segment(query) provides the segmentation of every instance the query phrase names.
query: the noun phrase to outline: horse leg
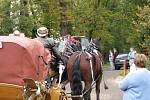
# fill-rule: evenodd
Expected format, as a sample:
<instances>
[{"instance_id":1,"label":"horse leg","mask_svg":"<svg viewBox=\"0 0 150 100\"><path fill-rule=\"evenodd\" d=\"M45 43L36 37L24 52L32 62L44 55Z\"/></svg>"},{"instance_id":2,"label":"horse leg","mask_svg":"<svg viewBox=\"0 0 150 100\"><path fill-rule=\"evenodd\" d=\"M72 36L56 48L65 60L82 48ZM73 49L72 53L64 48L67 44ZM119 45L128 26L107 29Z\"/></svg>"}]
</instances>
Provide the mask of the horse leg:
<instances>
[{"instance_id":1,"label":"horse leg","mask_svg":"<svg viewBox=\"0 0 150 100\"><path fill-rule=\"evenodd\" d=\"M84 100L91 100L91 95L90 95L91 94L91 90L93 90L91 89L91 83L89 83L87 84L87 83L85 83L85 87L83 93L85 93L85 94L83 95L84 96ZM86 93L85 93L86 92Z\"/></svg>"},{"instance_id":2,"label":"horse leg","mask_svg":"<svg viewBox=\"0 0 150 100\"><path fill-rule=\"evenodd\" d=\"M70 84L71 91L73 91L73 86L71 81ZM71 92L71 94L72 94L72 93Z\"/></svg>"},{"instance_id":3,"label":"horse leg","mask_svg":"<svg viewBox=\"0 0 150 100\"><path fill-rule=\"evenodd\" d=\"M71 90L72 92L73 90L73 86L72 82L70 82L70 86ZM75 98L72 98L72 100L75 100ZM73 95L71 91L71 93L72 97Z\"/></svg>"},{"instance_id":4,"label":"horse leg","mask_svg":"<svg viewBox=\"0 0 150 100\"><path fill-rule=\"evenodd\" d=\"M96 82L96 94L97 100L100 100L99 93L100 95L100 85L102 77L102 75Z\"/></svg>"}]
</instances>

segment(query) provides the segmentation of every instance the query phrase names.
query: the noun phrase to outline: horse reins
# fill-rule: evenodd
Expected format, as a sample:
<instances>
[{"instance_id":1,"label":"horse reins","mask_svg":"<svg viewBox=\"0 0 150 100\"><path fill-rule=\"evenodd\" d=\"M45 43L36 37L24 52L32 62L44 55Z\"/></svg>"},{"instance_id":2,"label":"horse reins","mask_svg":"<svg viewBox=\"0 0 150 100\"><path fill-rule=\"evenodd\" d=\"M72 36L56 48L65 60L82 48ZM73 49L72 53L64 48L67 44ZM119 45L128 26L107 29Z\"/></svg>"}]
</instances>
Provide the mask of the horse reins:
<instances>
[{"instance_id":1,"label":"horse reins","mask_svg":"<svg viewBox=\"0 0 150 100\"><path fill-rule=\"evenodd\" d=\"M94 80L94 77L92 73L93 73L93 68L91 69L92 79L93 79L93 81L90 88L85 91L82 91L82 95L74 95L74 96L64 96L64 98L83 98L83 96L88 92L90 91L90 89L94 89L92 88L100 77L101 75L101 73L98 75L98 77ZM86 54L88 54L88 57L89 55L91 56L90 54L88 54L88 52L84 51L78 54L78 55L76 56L76 59L79 56L79 60L83 52L85 52ZM106 86L105 82L104 82L104 86ZM71 94L71 93L67 93L67 94ZM105 80L103 79L103 81ZM90 64L90 65L92 65ZM91 66L92 67L92 66ZM103 76L103 75L102 75ZM95 88L95 87L94 87Z\"/></svg>"},{"instance_id":2,"label":"horse reins","mask_svg":"<svg viewBox=\"0 0 150 100\"><path fill-rule=\"evenodd\" d=\"M85 91L82 91L82 95L69 96L65 96L63 97L67 99L68 98L83 98L84 95L92 89L94 89L92 87L96 84L97 80L101 77L101 72L95 80L94 81L93 69L91 59L90 60L90 64L92 77L93 82L92 83L90 88ZM91 56L91 54L86 51L83 51L81 53L76 56L76 59L79 55L79 59L80 58L83 52L85 52L90 58ZM104 84L104 88L107 89L108 89L108 88L104 80L104 77L102 73L102 76ZM66 94L70 94L72 93L68 93ZM94 53L98 54L95 52L94 52ZM101 65L102 65L102 64L101 63ZM95 88L95 87L94 86L94 88ZM64 98L64 100L65 100L65 99Z\"/></svg>"},{"instance_id":3,"label":"horse reins","mask_svg":"<svg viewBox=\"0 0 150 100\"><path fill-rule=\"evenodd\" d=\"M85 52L89 57L90 65L91 71L92 81L93 81L92 84L94 82L94 78L93 69L92 60L91 62L92 55L86 51Z\"/></svg>"},{"instance_id":4,"label":"horse reins","mask_svg":"<svg viewBox=\"0 0 150 100\"><path fill-rule=\"evenodd\" d=\"M82 90L83 94L81 95L68 96L67 97L66 95L62 97L67 98L83 98L83 97L86 93L90 91L90 89L94 89L92 88L96 82L100 77L102 75L99 74L98 76L93 83L92 83L90 88L83 92ZM72 94L70 93L65 93L68 94ZM79 56L79 55L78 54L78 56Z\"/></svg>"}]
</instances>

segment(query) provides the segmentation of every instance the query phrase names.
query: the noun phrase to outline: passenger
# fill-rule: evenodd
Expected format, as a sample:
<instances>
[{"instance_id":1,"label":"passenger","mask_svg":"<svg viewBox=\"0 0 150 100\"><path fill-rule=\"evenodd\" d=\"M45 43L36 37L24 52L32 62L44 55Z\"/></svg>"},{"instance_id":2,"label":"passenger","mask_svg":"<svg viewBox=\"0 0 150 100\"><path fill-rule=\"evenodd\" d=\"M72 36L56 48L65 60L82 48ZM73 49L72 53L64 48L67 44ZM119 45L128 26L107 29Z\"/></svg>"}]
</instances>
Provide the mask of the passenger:
<instances>
[{"instance_id":1,"label":"passenger","mask_svg":"<svg viewBox=\"0 0 150 100\"><path fill-rule=\"evenodd\" d=\"M10 36L14 36L25 37L24 33L20 33L18 30L16 30L11 34L8 35Z\"/></svg>"},{"instance_id":2,"label":"passenger","mask_svg":"<svg viewBox=\"0 0 150 100\"><path fill-rule=\"evenodd\" d=\"M62 62L61 58L56 48L55 47L55 43L53 39L48 37L48 29L45 27L39 27L41 28L37 29L37 33L38 37L37 38L44 46L44 47L48 49L51 54L53 54L56 59L56 64L58 64L58 62Z\"/></svg>"},{"instance_id":3,"label":"passenger","mask_svg":"<svg viewBox=\"0 0 150 100\"><path fill-rule=\"evenodd\" d=\"M150 71L145 68L146 67L147 57L143 54L137 54L135 57L135 61L136 71L133 72L128 74L123 80L119 82L119 88L124 92L123 99L124 100L150 100L150 94L149 96L150 90Z\"/></svg>"},{"instance_id":4,"label":"passenger","mask_svg":"<svg viewBox=\"0 0 150 100\"><path fill-rule=\"evenodd\" d=\"M58 51L59 51L62 56L65 49L67 40L66 42L64 39L64 37L60 37L60 41L58 47Z\"/></svg>"}]
</instances>

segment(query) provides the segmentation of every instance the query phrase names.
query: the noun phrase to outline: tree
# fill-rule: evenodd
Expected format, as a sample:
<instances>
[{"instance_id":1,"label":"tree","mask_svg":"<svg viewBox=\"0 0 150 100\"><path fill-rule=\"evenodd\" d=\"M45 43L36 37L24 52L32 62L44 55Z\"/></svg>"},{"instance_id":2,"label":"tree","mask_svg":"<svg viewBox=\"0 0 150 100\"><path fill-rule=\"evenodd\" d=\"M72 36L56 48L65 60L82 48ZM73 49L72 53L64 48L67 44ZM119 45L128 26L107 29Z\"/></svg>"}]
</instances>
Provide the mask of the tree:
<instances>
[{"instance_id":1,"label":"tree","mask_svg":"<svg viewBox=\"0 0 150 100\"><path fill-rule=\"evenodd\" d=\"M15 3L17 6L11 7L11 0L0 0L0 24L1 22L0 29L0 34L6 35L12 32L16 25L20 31L25 33L29 37L36 35L36 29L41 26L46 26L50 31L50 35L56 37L60 35L65 35L71 33L74 35L84 35L90 38L97 38L95 39L101 38L100 46L102 51L104 55L108 56L109 49L116 47L120 52L124 49L128 50L132 46L136 48L136 49L140 51L141 45L145 44L149 47L149 33L149 27L150 25L149 20L149 16L150 16L145 7L149 8L150 0L73 0L16 0L21 2L19 4ZM10 16L10 13L15 11L15 12L19 11L16 16ZM19 18L18 23L14 24L14 18Z\"/></svg>"}]
</instances>

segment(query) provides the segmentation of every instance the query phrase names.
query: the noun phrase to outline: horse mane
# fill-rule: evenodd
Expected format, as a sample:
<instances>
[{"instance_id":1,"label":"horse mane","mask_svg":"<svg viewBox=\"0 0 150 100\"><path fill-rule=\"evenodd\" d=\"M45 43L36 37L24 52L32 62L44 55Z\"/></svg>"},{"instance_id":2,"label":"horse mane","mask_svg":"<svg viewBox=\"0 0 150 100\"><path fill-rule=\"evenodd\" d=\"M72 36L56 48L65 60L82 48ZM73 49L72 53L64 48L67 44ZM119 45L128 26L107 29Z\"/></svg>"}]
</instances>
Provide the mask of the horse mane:
<instances>
[{"instance_id":1,"label":"horse mane","mask_svg":"<svg viewBox=\"0 0 150 100\"><path fill-rule=\"evenodd\" d=\"M80 56L82 55L77 55L77 57L74 63L73 68L73 72L72 77L73 81L71 82L73 82L73 86L72 93L74 95L81 95L82 93L82 83L81 82L82 78L81 80L80 66Z\"/></svg>"}]
</instances>

